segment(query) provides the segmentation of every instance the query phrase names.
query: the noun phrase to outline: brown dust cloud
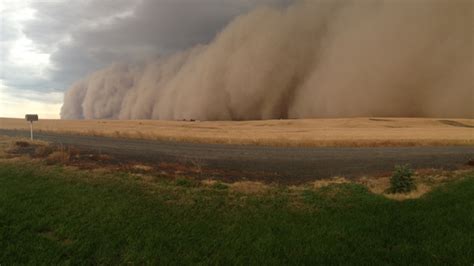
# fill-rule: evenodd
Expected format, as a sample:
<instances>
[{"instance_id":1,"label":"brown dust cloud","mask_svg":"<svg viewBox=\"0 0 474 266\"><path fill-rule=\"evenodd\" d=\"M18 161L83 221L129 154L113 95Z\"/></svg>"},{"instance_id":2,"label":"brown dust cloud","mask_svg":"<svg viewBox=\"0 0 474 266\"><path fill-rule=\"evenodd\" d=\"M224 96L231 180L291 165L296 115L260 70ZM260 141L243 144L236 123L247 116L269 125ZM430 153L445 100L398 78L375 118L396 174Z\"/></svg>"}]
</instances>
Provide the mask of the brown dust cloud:
<instances>
[{"instance_id":1,"label":"brown dust cloud","mask_svg":"<svg viewBox=\"0 0 474 266\"><path fill-rule=\"evenodd\" d=\"M320 1L301 0L284 7L260 7L236 18L209 43L157 59L130 63L119 62L89 75L71 86L66 93L61 113L61 119L79 119L244 120L373 116L474 118L474 50L473 46L474 24L474 0L386 0Z\"/></svg>"}]
</instances>

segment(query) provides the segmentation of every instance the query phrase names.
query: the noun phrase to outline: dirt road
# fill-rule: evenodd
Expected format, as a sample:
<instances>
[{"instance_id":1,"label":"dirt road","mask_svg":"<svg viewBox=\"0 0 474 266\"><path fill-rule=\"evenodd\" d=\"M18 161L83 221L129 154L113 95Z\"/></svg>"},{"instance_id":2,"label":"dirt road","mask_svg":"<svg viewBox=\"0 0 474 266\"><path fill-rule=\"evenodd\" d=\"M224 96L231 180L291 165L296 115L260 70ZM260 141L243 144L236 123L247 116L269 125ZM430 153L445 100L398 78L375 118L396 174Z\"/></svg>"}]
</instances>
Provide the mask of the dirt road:
<instances>
[{"instance_id":1,"label":"dirt road","mask_svg":"<svg viewBox=\"0 0 474 266\"><path fill-rule=\"evenodd\" d=\"M474 146L432 147L400 147L366 148L290 148L255 146L247 146L212 144L198 144L112 138L68 135L45 133L36 133L37 139L75 147L82 150L109 154L119 159L156 164L163 162L176 162L184 164L197 166L208 169L216 169L215 177L222 177L234 179L255 179L257 175L259 180L271 182L292 183L298 183L316 179L337 176L355 177L365 175L372 175L390 172L396 164L409 164L415 168L453 168L464 165L470 160L474 159ZM0 130L0 135L28 137L29 132L24 131Z\"/></svg>"}]
</instances>

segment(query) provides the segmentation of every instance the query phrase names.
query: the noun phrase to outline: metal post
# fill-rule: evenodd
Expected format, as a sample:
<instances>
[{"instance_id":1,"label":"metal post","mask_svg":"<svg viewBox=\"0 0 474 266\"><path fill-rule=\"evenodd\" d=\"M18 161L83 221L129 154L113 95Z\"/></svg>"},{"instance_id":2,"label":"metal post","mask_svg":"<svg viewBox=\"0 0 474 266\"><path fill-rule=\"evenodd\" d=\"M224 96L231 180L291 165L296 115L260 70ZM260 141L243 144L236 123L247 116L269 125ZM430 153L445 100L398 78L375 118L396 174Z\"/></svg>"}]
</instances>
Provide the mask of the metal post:
<instances>
[{"instance_id":1,"label":"metal post","mask_svg":"<svg viewBox=\"0 0 474 266\"><path fill-rule=\"evenodd\" d=\"M38 121L39 119L38 115L36 114L26 114L25 117L26 121L30 122L30 137L32 141L34 137L33 134L33 122Z\"/></svg>"}]
</instances>

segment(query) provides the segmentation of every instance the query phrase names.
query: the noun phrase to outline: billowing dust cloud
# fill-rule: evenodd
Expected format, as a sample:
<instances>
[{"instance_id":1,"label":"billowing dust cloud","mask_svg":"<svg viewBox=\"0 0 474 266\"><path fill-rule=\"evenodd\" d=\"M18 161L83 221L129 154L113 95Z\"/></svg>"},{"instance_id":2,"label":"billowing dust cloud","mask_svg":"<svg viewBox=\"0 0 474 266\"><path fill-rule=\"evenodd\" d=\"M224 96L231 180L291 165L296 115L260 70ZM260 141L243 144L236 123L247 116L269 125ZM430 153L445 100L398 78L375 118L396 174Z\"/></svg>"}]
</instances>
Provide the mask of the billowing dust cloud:
<instances>
[{"instance_id":1,"label":"billowing dust cloud","mask_svg":"<svg viewBox=\"0 0 474 266\"><path fill-rule=\"evenodd\" d=\"M231 120L370 116L474 117L473 98L473 67L474 2L470 0L398 0L311 1L298 1L287 7L261 7L234 20L208 45L199 46L165 58L130 64L118 63L97 72L72 86L66 94L61 114L62 119L153 119L176 120L186 119L209 120Z\"/></svg>"}]
</instances>

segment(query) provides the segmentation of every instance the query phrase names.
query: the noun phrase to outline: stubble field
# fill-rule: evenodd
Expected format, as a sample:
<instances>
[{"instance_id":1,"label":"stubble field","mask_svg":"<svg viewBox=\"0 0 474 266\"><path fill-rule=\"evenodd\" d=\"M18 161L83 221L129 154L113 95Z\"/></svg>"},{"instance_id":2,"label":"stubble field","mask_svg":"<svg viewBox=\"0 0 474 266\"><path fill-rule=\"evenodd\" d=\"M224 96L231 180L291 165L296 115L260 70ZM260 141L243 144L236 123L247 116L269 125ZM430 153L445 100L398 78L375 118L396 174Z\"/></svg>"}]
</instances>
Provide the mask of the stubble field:
<instances>
[{"instance_id":1,"label":"stubble field","mask_svg":"<svg viewBox=\"0 0 474 266\"><path fill-rule=\"evenodd\" d=\"M351 118L349 119L325 119L291 120L247 121L223 121L215 122L183 121L153 121L149 120L139 121L93 120L85 121L41 120L34 125L35 130L56 133L143 139L180 141L204 143L245 144L282 146L310 146L314 147L333 146L423 146L450 145L474 145L474 119L435 119L413 118ZM0 129L29 130L29 124L22 119L16 119L0 118Z\"/></svg>"}]
</instances>

